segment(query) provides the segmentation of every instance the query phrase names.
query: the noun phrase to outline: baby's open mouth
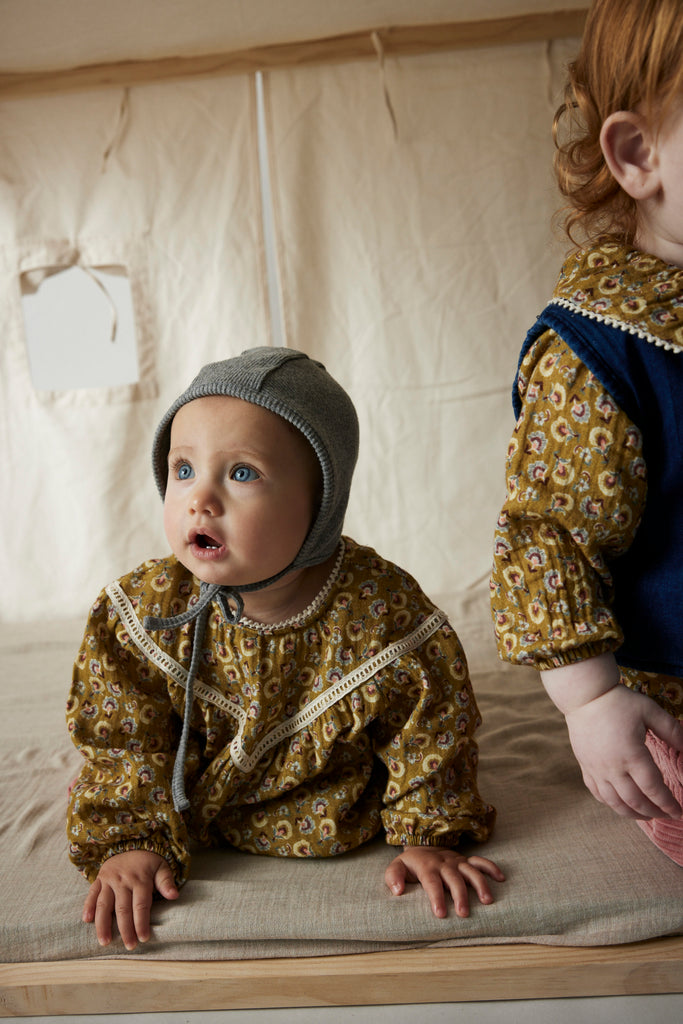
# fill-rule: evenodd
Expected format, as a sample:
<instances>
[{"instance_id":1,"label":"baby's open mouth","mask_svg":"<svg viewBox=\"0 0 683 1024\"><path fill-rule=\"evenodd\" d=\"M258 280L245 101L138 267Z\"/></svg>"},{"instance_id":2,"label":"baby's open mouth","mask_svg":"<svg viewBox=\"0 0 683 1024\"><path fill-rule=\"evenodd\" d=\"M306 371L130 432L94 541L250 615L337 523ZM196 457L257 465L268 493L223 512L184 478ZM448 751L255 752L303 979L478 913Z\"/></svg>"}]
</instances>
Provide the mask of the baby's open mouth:
<instances>
[{"instance_id":1,"label":"baby's open mouth","mask_svg":"<svg viewBox=\"0 0 683 1024\"><path fill-rule=\"evenodd\" d=\"M199 547L206 550L213 549L217 549L221 547L221 545L218 541L206 534L202 533L198 533L193 542Z\"/></svg>"}]
</instances>

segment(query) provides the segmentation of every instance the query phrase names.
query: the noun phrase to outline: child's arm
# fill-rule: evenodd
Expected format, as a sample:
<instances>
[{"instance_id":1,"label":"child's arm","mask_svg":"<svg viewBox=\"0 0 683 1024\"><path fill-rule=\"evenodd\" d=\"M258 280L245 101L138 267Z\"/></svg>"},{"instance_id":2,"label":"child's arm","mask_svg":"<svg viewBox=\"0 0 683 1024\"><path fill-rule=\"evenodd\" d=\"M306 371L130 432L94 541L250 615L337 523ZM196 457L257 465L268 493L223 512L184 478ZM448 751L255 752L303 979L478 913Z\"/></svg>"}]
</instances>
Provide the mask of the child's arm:
<instances>
[{"instance_id":1,"label":"child's arm","mask_svg":"<svg viewBox=\"0 0 683 1024\"><path fill-rule=\"evenodd\" d=\"M179 894L169 865L160 855L144 850L130 850L110 857L102 864L96 879L91 886L83 907L83 921L89 924L94 921L99 944L105 946L111 941L112 921L115 914L120 935L127 950L133 950L139 941L146 942L150 936L150 911L155 888L166 899L175 900Z\"/></svg>"},{"instance_id":2,"label":"child's arm","mask_svg":"<svg viewBox=\"0 0 683 1024\"><path fill-rule=\"evenodd\" d=\"M683 750L683 726L648 697L619 683L620 674L614 655L607 653L540 673L542 682L550 698L565 716L572 748L582 771L584 782L594 796L623 816L644 819L681 816L682 810L665 784L645 744L645 737L648 729L676 749Z\"/></svg>"},{"instance_id":3,"label":"child's arm","mask_svg":"<svg viewBox=\"0 0 683 1024\"><path fill-rule=\"evenodd\" d=\"M429 898L434 915L440 918L447 917L447 891L451 896L457 916L464 918L469 916L469 885L474 890L482 904L489 904L494 901L485 875L501 882L505 880L504 874L493 861L478 856L466 857L449 848L424 846L408 846L390 863L385 873L385 883L396 896L404 892L406 882L419 882Z\"/></svg>"}]
</instances>

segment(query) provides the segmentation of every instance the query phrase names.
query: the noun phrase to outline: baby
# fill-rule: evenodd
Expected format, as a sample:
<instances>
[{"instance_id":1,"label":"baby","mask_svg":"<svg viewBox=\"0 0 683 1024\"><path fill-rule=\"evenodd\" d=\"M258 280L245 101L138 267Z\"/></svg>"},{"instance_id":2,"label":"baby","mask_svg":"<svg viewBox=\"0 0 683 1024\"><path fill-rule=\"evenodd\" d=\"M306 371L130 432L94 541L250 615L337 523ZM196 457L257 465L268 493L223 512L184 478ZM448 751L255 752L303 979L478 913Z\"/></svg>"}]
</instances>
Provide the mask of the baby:
<instances>
[{"instance_id":1,"label":"baby","mask_svg":"<svg viewBox=\"0 0 683 1024\"><path fill-rule=\"evenodd\" d=\"M502 871L490 860L455 852L461 837L484 842L491 833L495 811L478 795L476 730L480 721L462 648L450 624L407 573L341 533L358 446L358 423L350 398L319 363L294 350L263 347L205 367L163 417L153 444L154 474L164 501L164 525L173 555L147 562L103 590L90 613L68 703L68 729L86 761L70 793L68 817L70 856L91 884L82 914L104 946L110 941L114 915L126 949L149 939L152 894L175 899L190 870L190 844L232 846L243 851L289 857L334 856L357 847L383 831L387 842L402 849L385 871L386 884L397 895L413 880L422 884L436 917L446 916L448 893L459 916L469 913L468 885L483 904L493 901L487 877L502 882Z\"/></svg>"},{"instance_id":2,"label":"baby","mask_svg":"<svg viewBox=\"0 0 683 1024\"><path fill-rule=\"evenodd\" d=\"M570 69L565 102L556 115L558 183L569 204L566 225L570 239L578 232L585 244L565 261L552 299L529 332L521 354L514 393L517 424L508 452L506 501L497 525L492 603L500 656L538 668L549 695L565 716L572 746L590 792L618 813L636 819L657 847L683 866L683 530L683 446L680 427L683 398L683 7L678 0L598 0L590 8L580 54Z\"/></svg>"}]
</instances>

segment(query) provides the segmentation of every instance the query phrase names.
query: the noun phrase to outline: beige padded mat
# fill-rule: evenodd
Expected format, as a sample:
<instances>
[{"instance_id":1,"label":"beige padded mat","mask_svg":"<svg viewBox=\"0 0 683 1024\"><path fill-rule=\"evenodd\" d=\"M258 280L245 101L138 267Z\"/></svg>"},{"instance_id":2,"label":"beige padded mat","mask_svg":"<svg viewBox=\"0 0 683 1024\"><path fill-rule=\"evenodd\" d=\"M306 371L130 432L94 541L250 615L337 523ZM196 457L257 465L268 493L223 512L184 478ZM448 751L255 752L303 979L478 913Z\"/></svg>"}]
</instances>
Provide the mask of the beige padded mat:
<instances>
[{"instance_id":1,"label":"beige padded mat","mask_svg":"<svg viewBox=\"0 0 683 1024\"><path fill-rule=\"evenodd\" d=\"M194 860L192 876L177 903L156 903L153 913L153 939L131 955L118 942L101 951L91 928L79 921L86 885L67 859L64 823L66 786L80 759L66 735L63 712L72 660L83 628L80 622L4 627L0 637L1 814L0 819L0 958L5 961L57 960L119 954L167 959L234 959L307 956L438 945L524 942L584 946L623 943L683 932L683 871L655 849L638 828L597 804L584 789L566 740L563 720L546 699L535 673L499 665L492 656L488 634L483 626L465 638L475 689L485 721L481 734L481 791L497 807L499 816L493 840L483 849L504 868L508 881L495 887L496 903L486 908L474 903L469 920L433 918L422 892L415 888L397 899L383 885L383 869L394 853L381 842L330 861L280 860L221 850L201 853Z\"/></svg>"}]
</instances>

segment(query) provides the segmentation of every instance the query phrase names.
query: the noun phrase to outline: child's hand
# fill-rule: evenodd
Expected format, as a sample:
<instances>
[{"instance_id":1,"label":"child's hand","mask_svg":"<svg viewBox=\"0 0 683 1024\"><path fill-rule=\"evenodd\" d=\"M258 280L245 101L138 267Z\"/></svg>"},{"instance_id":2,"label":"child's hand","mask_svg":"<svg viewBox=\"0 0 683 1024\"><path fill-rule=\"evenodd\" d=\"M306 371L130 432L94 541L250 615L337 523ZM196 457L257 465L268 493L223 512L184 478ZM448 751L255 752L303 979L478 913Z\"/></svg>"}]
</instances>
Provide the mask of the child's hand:
<instances>
[{"instance_id":1,"label":"child's hand","mask_svg":"<svg viewBox=\"0 0 683 1024\"><path fill-rule=\"evenodd\" d=\"M385 873L385 881L389 889L397 896L404 892L406 882L419 882L429 898L434 916L442 918L447 916L447 902L446 891L450 892L457 916L469 917L469 900L468 885L474 889L481 903L486 904L493 902L493 897L486 879L486 875L500 882L505 880L504 873L491 861L480 856L465 857L448 848L423 846L406 847L389 865Z\"/></svg>"},{"instance_id":2,"label":"child's hand","mask_svg":"<svg viewBox=\"0 0 683 1024\"><path fill-rule=\"evenodd\" d=\"M112 856L103 863L95 881L91 886L83 908L83 921L87 923L95 922L97 937L100 945L108 945L111 940L112 920L115 913L119 932L127 950L135 949L138 941L145 942L150 938L150 912L154 889L167 899L175 899L179 896L169 864L160 855L144 850L131 850Z\"/></svg>"},{"instance_id":3,"label":"child's hand","mask_svg":"<svg viewBox=\"0 0 683 1024\"><path fill-rule=\"evenodd\" d=\"M648 697L620 684L583 705L566 712L566 720L572 748L581 768L585 784L594 797L622 816L639 819L664 818L680 818L682 809L667 787L645 744L648 729L677 750L683 750L683 726Z\"/></svg>"}]
</instances>

